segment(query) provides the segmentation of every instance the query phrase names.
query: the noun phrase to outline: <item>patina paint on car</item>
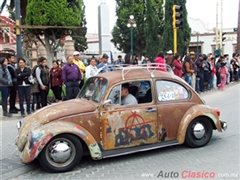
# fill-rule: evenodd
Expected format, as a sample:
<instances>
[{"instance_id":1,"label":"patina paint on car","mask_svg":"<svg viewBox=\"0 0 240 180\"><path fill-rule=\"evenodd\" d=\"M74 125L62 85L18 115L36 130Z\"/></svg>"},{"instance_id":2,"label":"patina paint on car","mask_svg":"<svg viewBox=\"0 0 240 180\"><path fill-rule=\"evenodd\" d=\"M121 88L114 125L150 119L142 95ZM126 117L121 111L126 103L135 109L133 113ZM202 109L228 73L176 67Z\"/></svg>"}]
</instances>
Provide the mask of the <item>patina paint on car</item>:
<instances>
[{"instance_id":1,"label":"patina paint on car","mask_svg":"<svg viewBox=\"0 0 240 180\"><path fill-rule=\"evenodd\" d=\"M68 116L85 112L90 112L95 111L96 107L93 103L89 102L86 100L75 99L66 102L53 105L49 106L51 107L46 107L29 116L28 116L23 120L24 124L21 128L19 132L19 136L16 142L19 151L22 151L26 142L27 138L29 132L42 125L66 116Z\"/></svg>"},{"instance_id":2,"label":"patina paint on car","mask_svg":"<svg viewBox=\"0 0 240 180\"><path fill-rule=\"evenodd\" d=\"M131 153L156 148L180 144L187 142L190 147L201 147L207 144L211 138L213 129L220 131L227 128L227 124L220 121L219 116L220 112L215 109L205 105L201 99L191 87L182 79L177 77L170 73L155 71L150 72L145 69L136 69L124 71L117 71L101 74L88 79L80 93L78 98L46 107L29 116L24 119L24 123L19 132L19 136L16 141L18 148L21 153L23 162L28 163L38 157L43 167L52 172L58 172L69 171L77 165L87 147L92 159L96 160L117 155ZM121 87L123 83L133 84L140 81L147 82L152 96L152 101L142 102L140 100L138 105L119 105L122 103L111 104L112 98L109 99L112 89L117 86ZM196 124L201 127L200 132L203 136L194 138L194 132L198 131ZM138 85L137 92L141 100L143 94ZM169 81L164 84L157 85L157 81ZM66 159L62 164L61 159L63 153ZM172 89L167 86L168 82L173 84ZM165 98L165 91L171 98ZM67 150L61 150L60 146L64 146ZM90 88L95 86L95 90ZM179 84L180 88L176 88Z\"/></svg>"},{"instance_id":3,"label":"patina paint on car","mask_svg":"<svg viewBox=\"0 0 240 180\"><path fill-rule=\"evenodd\" d=\"M85 142L89 149L90 154L93 159L100 159L102 158L101 151L97 143L92 135L84 128L77 124L70 122L65 122L61 121L57 120L59 121L53 121L47 124L41 126L32 131L28 134L28 140L22 153L22 158L24 163L28 163L35 159L42 150L47 143L51 140L51 138L60 134L64 134L64 133L68 134L73 134L77 136L83 140Z\"/></svg>"},{"instance_id":4,"label":"patina paint on car","mask_svg":"<svg viewBox=\"0 0 240 180\"><path fill-rule=\"evenodd\" d=\"M156 113L151 113L147 112L148 107L141 108L137 106L133 109L129 108L129 109L121 107L120 105L115 108L111 107L104 112L102 118L102 127L104 150L116 149L121 148L132 147L147 144L157 143Z\"/></svg>"},{"instance_id":5,"label":"patina paint on car","mask_svg":"<svg viewBox=\"0 0 240 180\"><path fill-rule=\"evenodd\" d=\"M197 117L208 117L210 121L212 121L215 125L217 130L220 132L222 131L221 127L221 123L217 114L215 110L212 108L208 106L204 105L195 105L186 111L184 116L181 121L179 126L178 131L177 139L180 144L184 143L185 139L186 133L187 128L191 121ZM214 130L214 127L213 128Z\"/></svg>"}]
</instances>

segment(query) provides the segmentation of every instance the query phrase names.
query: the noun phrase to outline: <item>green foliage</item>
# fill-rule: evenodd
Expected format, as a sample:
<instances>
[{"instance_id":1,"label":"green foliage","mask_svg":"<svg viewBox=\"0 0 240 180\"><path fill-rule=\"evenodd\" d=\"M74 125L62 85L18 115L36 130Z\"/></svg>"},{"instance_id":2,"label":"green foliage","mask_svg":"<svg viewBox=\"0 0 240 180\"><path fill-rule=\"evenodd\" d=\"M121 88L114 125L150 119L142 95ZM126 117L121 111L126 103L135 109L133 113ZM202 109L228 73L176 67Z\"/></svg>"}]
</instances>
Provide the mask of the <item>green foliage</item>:
<instances>
[{"instance_id":1,"label":"green foliage","mask_svg":"<svg viewBox=\"0 0 240 180\"><path fill-rule=\"evenodd\" d=\"M163 14L162 10L163 8L162 7L163 1L149 0L146 3L146 12L145 29L145 33L146 45L145 52L144 54L149 57L152 62L154 58L158 52L161 48L161 39L163 26L162 25Z\"/></svg>"},{"instance_id":2,"label":"green foliage","mask_svg":"<svg viewBox=\"0 0 240 180\"><path fill-rule=\"evenodd\" d=\"M186 1L187 0L167 0L165 3L165 22L163 34L163 49L165 52L169 50L173 50L173 36L172 17L172 8L174 4L182 6L182 16L183 16L181 20L182 22L182 27L178 28L177 31L177 53L181 55L183 55L187 52L190 41L191 28L189 26L187 19Z\"/></svg>"},{"instance_id":3,"label":"green foliage","mask_svg":"<svg viewBox=\"0 0 240 180\"><path fill-rule=\"evenodd\" d=\"M75 42L74 43L74 47L76 51L84 52L88 47L87 44L87 40L86 36L87 32L87 28L86 25L87 23L85 15L85 7L84 2L82 8L82 13L81 15L82 19L81 24L81 28L77 29L73 29L72 33L72 37Z\"/></svg>"},{"instance_id":4,"label":"green foliage","mask_svg":"<svg viewBox=\"0 0 240 180\"><path fill-rule=\"evenodd\" d=\"M59 0L58 1L52 0L28 0L27 13L26 21L27 25L48 26L76 26L80 25L81 15L81 10L82 0L75 1ZM66 30L62 29L51 29L53 30L55 35L59 36L62 32ZM41 34L42 30L40 29L32 29L31 32L37 35L37 34ZM45 32L48 29L44 29ZM78 2L77 4L75 3Z\"/></svg>"},{"instance_id":5,"label":"green foliage","mask_svg":"<svg viewBox=\"0 0 240 180\"><path fill-rule=\"evenodd\" d=\"M129 18L130 15L134 15L134 19L136 22L137 27L133 28L133 46L134 54L136 54L141 55L146 45L145 39L144 36L144 16L143 14L145 9L144 4L144 0L139 0L139 2L135 2L134 0L126 0L122 1L117 1L116 10L116 14L118 18L116 24L113 29L112 32L113 39L111 40L114 44L117 49L126 53L130 53L130 28L128 27L127 26Z\"/></svg>"},{"instance_id":6,"label":"green foliage","mask_svg":"<svg viewBox=\"0 0 240 180\"><path fill-rule=\"evenodd\" d=\"M116 23L112 31L113 40L111 40L114 44L117 49L123 52L128 53L130 52L130 28L127 26L130 15L134 15L134 19L136 22L137 27L133 28L133 47L134 55L139 55L139 56L148 54L149 55L156 54L160 47L160 43L159 42L162 35L163 29L163 9L162 5L164 0L151 0L149 8L147 10L147 3L150 1L142 0L124 0L122 1L118 0L116 8L116 14L118 18Z\"/></svg>"}]
</instances>

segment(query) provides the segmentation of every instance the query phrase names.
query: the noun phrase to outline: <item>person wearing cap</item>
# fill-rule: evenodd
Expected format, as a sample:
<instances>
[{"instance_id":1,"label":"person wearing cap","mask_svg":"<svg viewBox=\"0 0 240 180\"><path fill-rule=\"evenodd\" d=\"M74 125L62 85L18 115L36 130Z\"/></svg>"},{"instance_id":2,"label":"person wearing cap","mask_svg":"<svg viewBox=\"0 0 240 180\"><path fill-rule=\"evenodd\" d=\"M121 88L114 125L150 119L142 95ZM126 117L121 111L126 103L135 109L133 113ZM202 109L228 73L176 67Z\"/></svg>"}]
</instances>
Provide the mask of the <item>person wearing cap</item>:
<instances>
[{"instance_id":1,"label":"person wearing cap","mask_svg":"<svg viewBox=\"0 0 240 180\"><path fill-rule=\"evenodd\" d=\"M123 85L122 83L121 92L121 96L122 102L121 100L121 105L134 105L138 104L137 100L133 95L129 93L129 83L124 83Z\"/></svg>"},{"instance_id":2,"label":"person wearing cap","mask_svg":"<svg viewBox=\"0 0 240 180\"><path fill-rule=\"evenodd\" d=\"M197 69L196 82L196 92L198 92L199 93L204 91L204 70L205 64L203 63L203 59L204 57L202 53L201 52L198 56L198 58L196 62Z\"/></svg>"},{"instance_id":3,"label":"person wearing cap","mask_svg":"<svg viewBox=\"0 0 240 180\"><path fill-rule=\"evenodd\" d=\"M73 58L72 56L68 56L67 59L67 64L63 67L62 74L62 79L63 83L66 87L66 98L67 100L76 98L77 95L79 91L79 84L81 83L82 77L81 73L77 65L73 63Z\"/></svg>"},{"instance_id":4,"label":"person wearing cap","mask_svg":"<svg viewBox=\"0 0 240 180\"><path fill-rule=\"evenodd\" d=\"M103 54L102 58L102 62L99 64L98 64L97 68L101 71L98 73L103 73L111 71L111 69L110 65L111 65L108 61L109 56L107 54Z\"/></svg>"},{"instance_id":5,"label":"person wearing cap","mask_svg":"<svg viewBox=\"0 0 240 180\"><path fill-rule=\"evenodd\" d=\"M73 56L73 63L77 65L78 66L82 76L82 79L80 84L79 86L80 90L84 84L84 73L86 69L86 68L83 62L79 59L80 53L78 51L74 51Z\"/></svg>"},{"instance_id":6,"label":"person wearing cap","mask_svg":"<svg viewBox=\"0 0 240 180\"><path fill-rule=\"evenodd\" d=\"M1 57L0 60L0 90L2 98L2 102L3 116L12 117L12 114L7 112L7 101L9 93L9 86L10 88L13 84L12 83L12 79L9 71L7 67L8 61L5 57Z\"/></svg>"},{"instance_id":7,"label":"person wearing cap","mask_svg":"<svg viewBox=\"0 0 240 180\"><path fill-rule=\"evenodd\" d=\"M123 60L121 55L118 55L118 59L113 63L116 65L122 65L123 64Z\"/></svg>"},{"instance_id":8,"label":"person wearing cap","mask_svg":"<svg viewBox=\"0 0 240 180\"><path fill-rule=\"evenodd\" d=\"M170 51L167 51L165 58L164 58L167 65L171 65L173 62L173 58L174 58L172 50L168 50Z\"/></svg>"}]
</instances>

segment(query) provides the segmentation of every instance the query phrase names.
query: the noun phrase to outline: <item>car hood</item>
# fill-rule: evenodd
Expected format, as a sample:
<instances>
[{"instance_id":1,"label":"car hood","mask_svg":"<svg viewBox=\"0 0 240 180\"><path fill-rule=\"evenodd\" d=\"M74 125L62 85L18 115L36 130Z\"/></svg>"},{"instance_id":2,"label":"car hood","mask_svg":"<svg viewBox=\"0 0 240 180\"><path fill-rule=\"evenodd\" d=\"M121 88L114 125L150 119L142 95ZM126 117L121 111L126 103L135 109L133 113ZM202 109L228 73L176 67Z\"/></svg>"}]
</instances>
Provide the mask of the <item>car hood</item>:
<instances>
[{"instance_id":1,"label":"car hood","mask_svg":"<svg viewBox=\"0 0 240 180\"><path fill-rule=\"evenodd\" d=\"M18 137L16 141L16 145L18 146L19 151L22 151L26 142L28 133L37 128L40 126L63 117L74 115L82 113L91 112L95 110L96 110L96 105L92 102L85 99L74 99L72 100L66 101L51 105L43 108L31 115L23 119L23 124L19 132Z\"/></svg>"}]
</instances>

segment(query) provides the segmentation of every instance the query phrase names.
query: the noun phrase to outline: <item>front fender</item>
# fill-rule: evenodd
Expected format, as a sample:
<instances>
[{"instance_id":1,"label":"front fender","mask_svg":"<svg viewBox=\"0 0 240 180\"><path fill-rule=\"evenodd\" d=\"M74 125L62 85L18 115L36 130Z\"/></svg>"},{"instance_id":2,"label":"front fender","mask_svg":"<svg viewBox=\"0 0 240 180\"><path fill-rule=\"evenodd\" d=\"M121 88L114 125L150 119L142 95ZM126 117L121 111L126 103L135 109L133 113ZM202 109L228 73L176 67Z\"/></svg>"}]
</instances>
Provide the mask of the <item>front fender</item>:
<instances>
[{"instance_id":1,"label":"front fender","mask_svg":"<svg viewBox=\"0 0 240 180\"><path fill-rule=\"evenodd\" d=\"M77 124L71 122L61 121L54 121L47 124L41 126L35 129L28 134L28 139L26 144L22 153L22 160L24 163L28 163L34 160L39 154L48 142L54 137L60 134L73 134L77 136L83 140L85 142L89 149L90 154L93 159L100 159L102 158L102 154L100 149L97 143L92 135L84 128Z\"/></svg>"},{"instance_id":2,"label":"front fender","mask_svg":"<svg viewBox=\"0 0 240 180\"><path fill-rule=\"evenodd\" d=\"M193 120L198 117L206 117L212 120L213 124L215 125L217 130L221 132L222 131L221 127L221 123L217 114L216 110L208 106L204 105L194 105L185 113L179 125L178 130L177 139L179 143L180 144L184 143L187 129L192 120Z\"/></svg>"}]
</instances>

